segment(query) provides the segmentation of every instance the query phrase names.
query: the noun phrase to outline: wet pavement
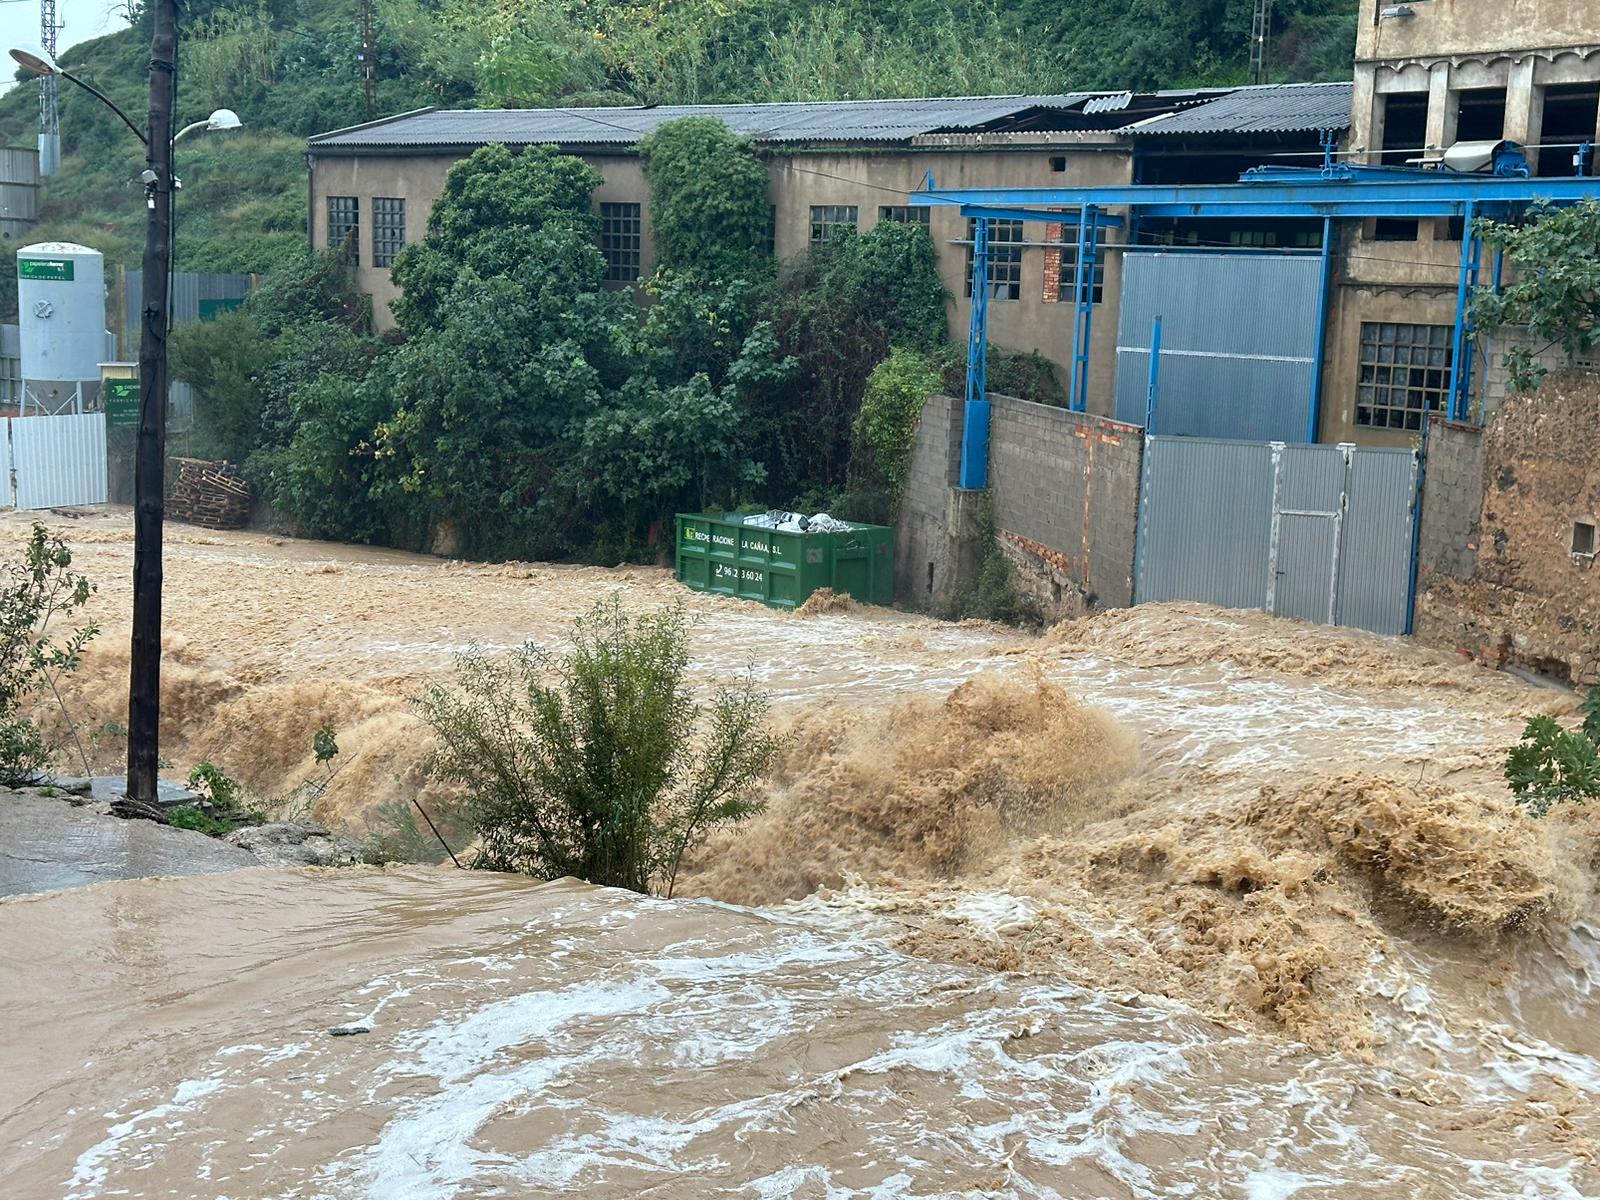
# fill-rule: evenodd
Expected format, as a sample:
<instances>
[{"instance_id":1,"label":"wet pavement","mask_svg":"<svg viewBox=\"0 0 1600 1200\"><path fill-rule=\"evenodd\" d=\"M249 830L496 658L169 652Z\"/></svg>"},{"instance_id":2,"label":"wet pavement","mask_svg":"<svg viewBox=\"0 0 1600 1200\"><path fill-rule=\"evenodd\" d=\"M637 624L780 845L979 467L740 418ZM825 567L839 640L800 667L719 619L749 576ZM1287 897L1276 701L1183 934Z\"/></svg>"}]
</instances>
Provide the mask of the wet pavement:
<instances>
[{"instance_id":1,"label":"wet pavement","mask_svg":"<svg viewBox=\"0 0 1600 1200\"><path fill-rule=\"evenodd\" d=\"M49 891L120 879L201 874L258 865L251 853L195 832L157 825L148 821L118 819L88 806L77 806L65 799L24 794L0 794L0 897Z\"/></svg>"}]
</instances>

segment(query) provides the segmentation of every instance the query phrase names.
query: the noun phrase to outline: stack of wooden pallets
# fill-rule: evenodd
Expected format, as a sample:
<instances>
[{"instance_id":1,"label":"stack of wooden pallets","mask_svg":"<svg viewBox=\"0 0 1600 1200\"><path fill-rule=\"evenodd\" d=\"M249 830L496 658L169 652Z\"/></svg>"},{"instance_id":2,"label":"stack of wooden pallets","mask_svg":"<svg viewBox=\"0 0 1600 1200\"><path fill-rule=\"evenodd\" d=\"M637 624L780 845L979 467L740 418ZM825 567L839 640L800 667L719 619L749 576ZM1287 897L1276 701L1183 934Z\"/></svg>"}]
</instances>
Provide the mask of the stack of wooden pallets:
<instances>
[{"instance_id":1,"label":"stack of wooden pallets","mask_svg":"<svg viewBox=\"0 0 1600 1200\"><path fill-rule=\"evenodd\" d=\"M239 468L229 462L174 458L177 473L166 502L166 513L170 518L210 529L227 530L244 528L248 524L250 512L250 489Z\"/></svg>"}]
</instances>

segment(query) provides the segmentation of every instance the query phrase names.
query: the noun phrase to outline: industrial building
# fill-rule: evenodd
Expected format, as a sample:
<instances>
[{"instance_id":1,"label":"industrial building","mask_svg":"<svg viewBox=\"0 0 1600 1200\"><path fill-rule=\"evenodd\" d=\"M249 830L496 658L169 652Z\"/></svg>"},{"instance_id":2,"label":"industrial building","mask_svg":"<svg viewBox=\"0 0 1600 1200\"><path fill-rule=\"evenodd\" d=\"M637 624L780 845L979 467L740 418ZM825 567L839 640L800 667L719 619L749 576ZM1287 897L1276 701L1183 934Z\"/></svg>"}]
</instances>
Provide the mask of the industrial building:
<instances>
[{"instance_id":1,"label":"industrial building","mask_svg":"<svg viewBox=\"0 0 1600 1200\"><path fill-rule=\"evenodd\" d=\"M1474 246L1462 243L1470 205L1490 192L1429 192L1427 202L1375 206L1377 191L1332 211L1298 191L1367 166L1443 168L1447 152L1462 143L1520 144L1531 180L1507 193L1524 199L1592 175L1600 102L1600 2L1482 5L1440 0L1393 6L1362 0L1353 82L1163 92L645 108L417 112L311 138L309 225L314 246L345 242L382 323L394 294L387 267L402 245L421 236L450 165L483 144L553 144L590 162L605 179L595 194L611 280L624 287L652 270L648 188L634 150L638 138L665 122L687 115L715 115L756 144L770 166L775 252L784 257L825 241L843 224L864 231L881 219L926 222L939 253L955 337L972 329L974 234L986 223L986 261L980 307L988 342L1049 357L1059 371L1063 404L1090 413L1142 419L1153 315L1164 316L1162 432L1408 447L1430 414L1484 412L1490 361L1458 319L1464 287L1484 269ZM1204 187L1224 188L1254 168L1277 173L1277 203L1233 204L1222 191L1206 209L1188 202ZM1472 166L1516 174L1515 160L1495 162L1487 149ZM1010 198L984 221L974 200Z\"/></svg>"}]
</instances>

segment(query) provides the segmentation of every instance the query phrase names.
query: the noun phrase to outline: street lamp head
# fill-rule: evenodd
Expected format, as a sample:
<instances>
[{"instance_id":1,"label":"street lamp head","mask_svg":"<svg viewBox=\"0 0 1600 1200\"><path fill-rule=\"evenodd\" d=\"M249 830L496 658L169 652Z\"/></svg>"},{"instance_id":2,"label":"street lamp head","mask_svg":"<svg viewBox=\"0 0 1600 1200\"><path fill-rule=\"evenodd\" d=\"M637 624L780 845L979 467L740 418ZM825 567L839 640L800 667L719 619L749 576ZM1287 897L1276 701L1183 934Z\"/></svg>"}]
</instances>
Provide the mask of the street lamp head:
<instances>
[{"instance_id":1,"label":"street lamp head","mask_svg":"<svg viewBox=\"0 0 1600 1200\"><path fill-rule=\"evenodd\" d=\"M207 131L221 131L237 129L242 126L242 122L236 113L231 109L221 108L212 112L206 123Z\"/></svg>"},{"instance_id":2,"label":"street lamp head","mask_svg":"<svg viewBox=\"0 0 1600 1200\"><path fill-rule=\"evenodd\" d=\"M10 48L9 54L23 69L42 77L60 74L60 68L49 53L36 45L24 44Z\"/></svg>"}]
</instances>

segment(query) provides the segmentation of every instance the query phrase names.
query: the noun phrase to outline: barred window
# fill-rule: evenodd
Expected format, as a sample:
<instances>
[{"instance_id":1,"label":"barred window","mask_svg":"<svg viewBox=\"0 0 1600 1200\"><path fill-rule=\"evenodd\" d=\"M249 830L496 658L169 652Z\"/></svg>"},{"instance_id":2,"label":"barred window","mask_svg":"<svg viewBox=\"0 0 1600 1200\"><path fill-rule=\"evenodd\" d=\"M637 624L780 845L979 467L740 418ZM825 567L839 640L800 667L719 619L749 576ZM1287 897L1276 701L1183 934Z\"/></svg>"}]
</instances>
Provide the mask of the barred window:
<instances>
[{"instance_id":1,"label":"barred window","mask_svg":"<svg viewBox=\"0 0 1600 1200\"><path fill-rule=\"evenodd\" d=\"M886 205L879 208L879 220L908 224L917 224L926 229L930 224L930 206L922 205L906 205L892 206Z\"/></svg>"},{"instance_id":2,"label":"barred window","mask_svg":"<svg viewBox=\"0 0 1600 1200\"><path fill-rule=\"evenodd\" d=\"M1021 292L1022 244L1024 240L1023 222L1019 220L995 219L989 221L989 232L987 252L987 273L988 295L990 300L1019 300ZM971 298L976 218L969 218L966 254L965 294Z\"/></svg>"},{"instance_id":3,"label":"barred window","mask_svg":"<svg viewBox=\"0 0 1600 1200\"><path fill-rule=\"evenodd\" d=\"M328 235L327 246L332 247L343 247L348 262L359 265L359 202L356 196L328 196Z\"/></svg>"},{"instance_id":4,"label":"barred window","mask_svg":"<svg viewBox=\"0 0 1600 1200\"><path fill-rule=\"evenodd\" d=\"M1385 323L1362 323L1356 423L1361 426L1419 431L1426 413L1444 413L1447 407L1453 360L1452 326Z\"/></svg>"},{"instance_id":5,"label":"barred window","mask_svg":"<svg viewBox=\"0 0 1600 1200\"><path fill-rule=\"evenodd\" d=\"M641 273L641 232L642 226L641 207L640 203L602 202L600 206L600 246L606 262L605 280L609 282L630 283L639 280Z\"/></svg>"},{"instance_id":6,"label":"barred window","mask_svg":"<svg viewBox=\"0 0 1600 1200\"><path fill-rule=\"evenodd\" d=\"M1077 268L1079 249L1075 229L1069 228L1063 232L1063 240L1059 252L1058 299L1062 302L1076 303ZM1090 299L1092 304L1101 304L1104 296L1104 285L1107 250L1104 242L1099 242L1096 247L1092 266Z\"/></svg>"},{"instance_id":7,"label":"barred window","mask_svg":"<svg viewBox=\"0 0 1600 1200\"><path fill-rule=\"evenodd\" d=\"M823 245L833 237L838 229L848 227L853 230L858 227L858 206L828 205L820 206L812 205L810 209L810 244L813 248Z\"/></svg>"},{"instance_id":8,"label":"barred window","mask_svg":"<svg viewBox=\"0 0 1600 1200\"><path fill-rule=\"evenodd\" d=\"M377 267L390 267L406 240L405 215L405 200L401 198L373 198L373 251L372 266Z\"/></svg>"}]
</instances>

